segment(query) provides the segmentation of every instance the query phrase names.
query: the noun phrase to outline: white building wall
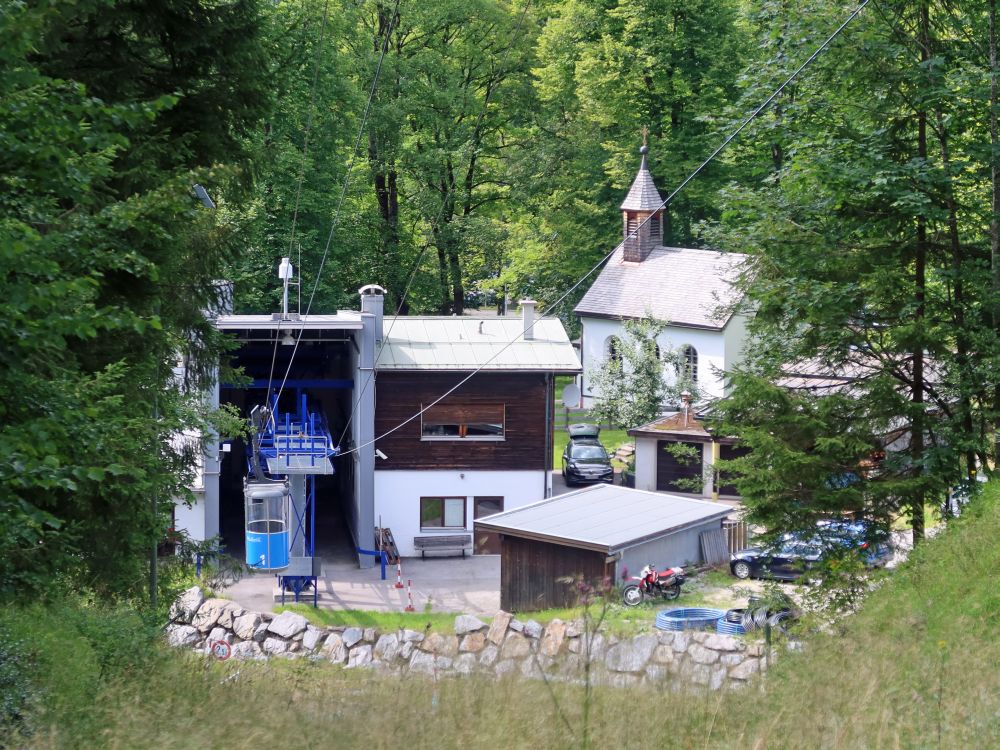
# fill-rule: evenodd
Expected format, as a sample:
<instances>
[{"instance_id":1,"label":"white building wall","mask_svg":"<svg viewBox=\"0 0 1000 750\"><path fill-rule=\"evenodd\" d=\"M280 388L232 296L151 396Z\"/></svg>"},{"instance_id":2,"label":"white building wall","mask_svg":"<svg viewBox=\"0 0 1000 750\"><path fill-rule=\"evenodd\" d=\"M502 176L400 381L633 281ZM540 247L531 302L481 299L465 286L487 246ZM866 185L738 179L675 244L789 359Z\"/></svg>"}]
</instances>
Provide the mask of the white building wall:
<instances>
[{"instance_id":1,"label":"white building wall","mask_svg":"<svg viewBox=\"0 0 1000 750\"><path fill-rule=\"evenodd\" d=\"M375 470L375 524L390 528L402 556L419 556L413 545L414 536L449 535L463 532L453 529L420 530L420 497L466 497L466 533L472 533L474 528L474 496L500 496L504 498L504 510L510 510L543 500L549 479L544 471L530 471L408 470Z\"/></svg>"},{"instance_id":2,"label":"white building wall","mask_svg":"<svg viewBox=\"0 0 1000 750\"><path fill-rule=\"evenodd\" d=\"M635 490L656 491L657 445L657 439L636 437L635 442L636 447L635 460Z\"/></svg>"},{"instance_id":3,"label":"white building wall","mask_svg":"<svg viewBox=\"0 0 1000 750\"><path fill-rule=\"evenodd\" d=\"M723 332L725 341L724 352L725 368L728 372L742 363L745 357L745 350L747 343L748 333L747 329L748 317L742 314L735 314L730 320ZM724 390L728 393L728 387Z\"/></svg>"},{"instance_id":4,"label":"white building wall","mask_svg":"<svg viewBox=\"0 0 1000 750\"><path fill-rule=\"evenodd\" d=\"M203 491L193 490L195 500L189 506L179 499L175 501L174 517L175 521L174 526L179 531L183 530L194 540L203 541L210 536L207 532L207 526L206 511Z\"/></svg>"},{"instance_id":5,"label":"white building wall","mask_svg":"<svg viewBox=\"0 0 1000 750\"><path fill-rule=\"evenodd\" d=\"M701 399L721 398L724 394L724 384L722 374L728 366L726 330L720 331L668 326L657 339L661 351L677 350L686 345L693 346L698 355L698 385ZM624 337L624 327L621 321L597 318L581 317L582 333L583 398L585 407L590 408L594 404L593 377L606 359L607 341L610 336ZM735 351L742 348L745 335L745 324L741 330L733 333L729 348ZM665 372L665 379L672 384L674 374L669 366Z\"/></svg>"}]
</instances>

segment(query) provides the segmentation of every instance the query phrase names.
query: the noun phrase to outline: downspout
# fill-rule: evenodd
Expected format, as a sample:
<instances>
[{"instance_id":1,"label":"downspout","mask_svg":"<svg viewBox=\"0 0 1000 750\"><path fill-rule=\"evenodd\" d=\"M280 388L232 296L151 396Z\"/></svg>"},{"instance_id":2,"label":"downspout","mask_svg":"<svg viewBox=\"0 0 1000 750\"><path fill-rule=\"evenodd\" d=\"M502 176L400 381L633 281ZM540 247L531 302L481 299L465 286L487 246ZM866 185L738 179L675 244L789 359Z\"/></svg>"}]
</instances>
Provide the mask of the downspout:
<instances>
[{"instance_id":1,"label":"downspout","mask_svg":"<svg viewBox=\"0 0 1000 750\"><path fill-rule=\"evenodd\" d=\"M554 374L550 372L545 375L546 406L545 427L545 459L543 465L543 498L551 497L551 484L552 462L554 419Z\"/></svg>"}]
</instances>

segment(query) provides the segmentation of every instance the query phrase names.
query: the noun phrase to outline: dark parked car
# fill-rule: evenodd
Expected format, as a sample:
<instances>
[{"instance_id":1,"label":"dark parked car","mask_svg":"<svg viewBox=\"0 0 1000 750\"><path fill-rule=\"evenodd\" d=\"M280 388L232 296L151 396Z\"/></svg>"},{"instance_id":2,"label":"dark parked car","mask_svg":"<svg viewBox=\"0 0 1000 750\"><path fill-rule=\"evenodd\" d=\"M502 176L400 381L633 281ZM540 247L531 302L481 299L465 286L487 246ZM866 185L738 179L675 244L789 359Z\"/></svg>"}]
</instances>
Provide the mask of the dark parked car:
<instances>
[{"instance_id":1,"label":"dark parked car","mask_svg":"<svg viewBox=\"0 0 1000 750\"><path fill-rule=\"evenodd\" d=\"M825 553L835 548L855 548L862 556L865 564L870 567L883 567L891 557L892 551L886 542L877 540L879 535L870 533L868 525L863 522L852 522L840 520L819 521L815 534L790 533L784 535L771 547L751 547L731 555L730 569L734 576L742 579L753 577L794 580L803 576L819 562Z\"/></svg>"},{"instance_id":2,"label":"dark parked car","mask_svg":"<svg viewBox=\"0 0 1000 750\"><path fill-rule=\"evenodd\" d=\"M595 425L575 424L569 426L570 439L564 451L562 459L562 470L567 486L586 483L603 482L613 483L614 473L608 453L597 437L599 430Z\"/></svg>"}]
</instances>

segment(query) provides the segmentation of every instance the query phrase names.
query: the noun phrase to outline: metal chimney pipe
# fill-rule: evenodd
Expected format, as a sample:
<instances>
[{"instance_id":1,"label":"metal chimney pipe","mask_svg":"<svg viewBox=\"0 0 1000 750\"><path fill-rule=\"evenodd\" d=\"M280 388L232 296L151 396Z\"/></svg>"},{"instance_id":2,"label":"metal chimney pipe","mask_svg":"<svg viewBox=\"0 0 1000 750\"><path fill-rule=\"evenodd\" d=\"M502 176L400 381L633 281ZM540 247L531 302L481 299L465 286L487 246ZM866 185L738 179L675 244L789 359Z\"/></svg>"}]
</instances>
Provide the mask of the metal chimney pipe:
<instances>
[{"instance_id":1,"label":"metal chimney pipe","mask_svg":"<svg viewBox=\"0 0 1000 750\"><path fill-rule=\"evenodd\" d=\"M383 329L384 299L385 289L376 284L370 284L360 288L358 291L361 298L361 311L373 314L375 318L374 332L376 346L380 345L383 338Z\"/></svg>"},{"instance_id":2,"label":"metal chimney pipe","mask_svg":"<svg viewBox=\"0 0 1000 750\"><path fill-rule=\"evenodd\" d=\"M523 322L524 327L523 332L523 336L524 340L530 340L534 339L535 309L536 301L529 299L520 300L520 304L522 308Z\"/></svg>"}]
</instances>

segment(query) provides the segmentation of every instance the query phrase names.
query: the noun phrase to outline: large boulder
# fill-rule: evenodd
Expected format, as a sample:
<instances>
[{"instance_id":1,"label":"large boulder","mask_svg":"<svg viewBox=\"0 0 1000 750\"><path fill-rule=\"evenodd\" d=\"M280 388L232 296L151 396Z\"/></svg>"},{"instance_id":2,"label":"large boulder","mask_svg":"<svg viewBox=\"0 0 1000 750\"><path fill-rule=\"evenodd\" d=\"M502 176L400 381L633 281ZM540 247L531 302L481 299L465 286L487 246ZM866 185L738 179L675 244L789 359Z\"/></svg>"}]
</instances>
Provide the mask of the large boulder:
<instances>
[{"instance_id":1,"label":"large boulder","mask_svg":"<svg viewBox=\"0 0 1000 750\"><path fill-rule=\"evenodd\" d=\"M611 646L608 650L605 660L608 670L615 672L624 672L633 673L643 671L649 661L652 654L658 643L657 637L653 635L641 635L629 640L623 641Z\"/></svg>"},{"instance_id":2,"label":"large boulder","mask_svg":"<svg viewBox=\"0 0 1000 750\"><path fill-rule=\"evenodd\" d=\"M541 642L541 653L546 656L554 657L558 654L565 639L567 628L566 624L562 620L555 619L545 628L545 634Z\"/></svg>"},{"instance_id":3,"label":"large boulder","mask_svg":"<svg viewBox=\"0 0 1000 750\"><path fill-rule=\"evenodd\" d=\"M287 653L290 648L290 643L280 638L272 637L267 637L262 645L263 652L270 655L279 655Z\"/></svg>"},{"instance_id":4,"label":"large boulder","mask_svg":"<svg viewBox=\"0 0 1000 750\"><path fill-rule=\"evenodd\" d=\"M168 642L171 646L178 647L194 646L200 639L200 633L196 628L190 625L178 624L173 624L168 626L166 630Z\"/></svg>"},{"instance_id":5,"label":"large boulder","mask_svg":"<svg viewBox=\"0 0 1000 750\"><path fill-rule=\"evenodd\" d=\"M458 652L458 637L451 635L446 635L438 633L431 633L424 641L419 644L419 649L438 655L449 657L455 656Z\"/></svg>"},{"instance_id":6,"label":"large boulder","mask_svg":"<svg viewBox=\"0 0 1000 750\"><path fill-rule=\"evenodd\" d=\"M231 658L238 660L258 659L263 657L262 651L260 645L254 641L249 640L237 643L232 646Z\"/></svg>"},{"instance_id":7,"label":"large boulder","mask_svg":"<svg viewBox=\"0 0 1000 750\"><path fill-rule=\"evenodd\" d=\"M379 638L374 647L373 654L376 659L385 662L389 662L395 659L399 651L400 644L398 634L384 634Z\"/></svg>"},{"instance_id":8,"label":"large boulder","mask_svg":"<svg viewBox=\"0 0 1000 750\"><path fill-rule=\"evenodd\" d=\"M349 648L354 646L363 640L364 634L363 629L355 627L349 627L344 632L342 636L344 645Z\"/></svg>"},{"instance_id":9,"label":"large boulder","mask_svg":"<svg viewBox=\"0 0 1000 750\"><path fill-rule=\"evenodd\" d=\"M327 638L320 652L320 656L336 664L342 664L346 662L348 651L341 634L335 633L331 633Z\"/></svg>"},{"instance_id":10,"label":"large boulder","mask_svg":"<svg viewBox=\"0 0 1000 750\"><path fill-rule=\"evenodd\" d=\"M507 630L513 618L511 613L500 610L494 616L487 634L487 639L494 645L499 646L503 643Z\"/></svg>"},{"instance_id":11,"label":"large boulder","mask_svg":"<svg viewBox=\"0 0 1000 750\"><path fill-rule=\"evenodd\" d=\"M201 606L205 599L203 592L199 586L193 586L181 594L170 607L169 616L171 621L181 623L190 624L195 614Z\"/></svg>"},{"instance_id":12,"label":"large boulder","mask_svg":"<svg viewBox=\"0 0 1000 750\"><path fill-rule=\"evenodd\" d=\"M372 663L372 646L366 643L351 649L347 666L349 668L368 666Z\"/></svg>"},{"instance_id":13,"label":"large boulder","mask_svg":"<svg viewBox=\"0 0 1000 750\"><path fill-rule=\"evenodd\" d=\"M252 640L257 629L261 622L260 616L257 613L249 612L234 619L232 628L237 637L243 640Z\"/></svg>"},{"instance_id":14,"label":"large boulder","mask_svg":"<svg viewBox=\"0 0 1000 750\"><path fill-rule=\"evenodd\" d=\"M190 623L202 633L208 633L215 627L224 610L228 607L232 606L232 602L228 600L215 598L204 600Z\"/></svg>"},{"instance_id":15,"label":"large boulder","mask_svg":"<svg viewBox=\"0 0 1000 750\"><path fill-rule=\"evenodd\" d=\"M506 639L501 650L501 658L506 659L513 659L527 657L531 651L530 641L521 634L516 632L511 632Z\"/></svg>"},{"instance_id":16,"label":"large boulder","mask_svg":"<svg viewBox=\"0 0 1000 750\"><path fill-rule=\"evenodd\" d=\"M289 611L285 611L280 613L277 617L268 624L268 631L283 638L291 638L306 630L308 623L305 617L297 613Z\"/></svg>"},{"instance_id":17,"label":"large boulder","mask_svg":"<svg viewBox=\"0 0 1000 750\"><path fill-rule=\"evenodd\" d=\"M474 616L464 614L456 617L454 628L456 635L461 636L472 632L476 632L486 628L486 624Z\"/></svg>"}]
</instances>

